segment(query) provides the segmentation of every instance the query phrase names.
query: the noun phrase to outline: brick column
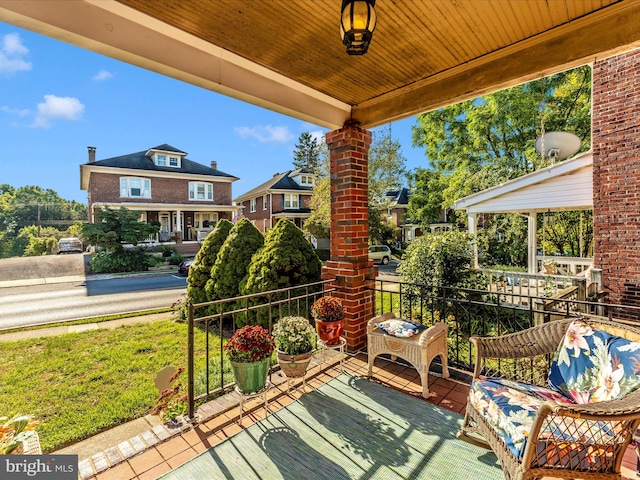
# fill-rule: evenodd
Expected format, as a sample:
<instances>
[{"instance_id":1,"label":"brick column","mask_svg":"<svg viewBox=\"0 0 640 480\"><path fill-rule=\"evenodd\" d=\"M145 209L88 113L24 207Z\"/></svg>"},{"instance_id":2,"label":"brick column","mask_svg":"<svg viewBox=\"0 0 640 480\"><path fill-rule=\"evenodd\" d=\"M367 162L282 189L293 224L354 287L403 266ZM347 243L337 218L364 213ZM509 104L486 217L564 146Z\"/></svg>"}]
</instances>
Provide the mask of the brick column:
<instances>
[{"instance_id":1,"label":"brick column","mask_svg":"<svg viewBox=\"0 0 640 480\"><path fill-rule=\"evenodd\" d=\"M640 49L595 62L593 68L593 98L592 123L594 210L594 267L602 269L603 285L609 293L607 300L611 303L640 306L640 104Z\"/></svg>"},{"instance_id":2,"label":"brick column","mask_svg":"<svg viewBox=\"0 0 640 480\"><path fill-rule=\"evenodd\" d=\"M366 344L366 323L373 315L374 280L378 270L368 258L368 152L371 141L371 133L352 123L347 123L339 130L327 133L326 140L330 154L331 200L331 241L330 260L323 269L323 279L332 279L337 290L334 294L342 300L345 308L345 333L348 349L355 352Z\"/></svg>"}]
</instances>

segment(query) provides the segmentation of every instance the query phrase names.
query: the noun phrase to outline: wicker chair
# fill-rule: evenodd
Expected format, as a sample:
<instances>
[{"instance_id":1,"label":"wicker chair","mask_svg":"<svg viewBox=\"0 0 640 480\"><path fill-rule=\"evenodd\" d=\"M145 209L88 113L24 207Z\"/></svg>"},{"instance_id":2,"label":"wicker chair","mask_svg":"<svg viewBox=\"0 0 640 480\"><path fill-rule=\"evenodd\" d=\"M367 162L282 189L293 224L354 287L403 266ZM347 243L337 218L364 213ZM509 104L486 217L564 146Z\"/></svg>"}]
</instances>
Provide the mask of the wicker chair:
<instances>
[{"instance_id":1,"label":"wicker chair","mask_svg":"<svg viewBox=\"0 0 640 480\"><path fill-rule=\"evenodd\" d=\"M383 315L370 319L367 326L368 376L371 378L374 360L378 355L387 354L391 355L392 360L399 357L411 363L417 370L420 375L422 387L422 397L429 398L428 383L429 367L434 358L439 356L442 364L442 373L445 378L449 377L447 350L447 325L443 323L438 323L409 338L398 338L386 334L375 324L396 318L394 313L390 312Z\"/></svg>"},{"instance_id":2,"label":"wicker chair","mask_svg":"<svg viewBox=\"0 0 640 480\"><path fill-rule=\"evenodd\" d=\"M561 404L546 400L538 409L521 457L517 459L482 414L468 402L462 429L457 436L462 439L491 448L501 462L506 479L520 480L539 479L545 476L558 478L581 479L622 479L620 473L622 458L635 430L640 425L640 389L617 399L588 404ZM548 360L563 339L572 319L564 319L534 327L524 331L499 337L470 339L477 349L474 380L483 377L508 379L532 385L547 387ZM605 320L583 319L594 327L635 342L640 342L640 328L620 324ZM597 459L585 469L584 454Z\"/></svg>"}]
</instances>

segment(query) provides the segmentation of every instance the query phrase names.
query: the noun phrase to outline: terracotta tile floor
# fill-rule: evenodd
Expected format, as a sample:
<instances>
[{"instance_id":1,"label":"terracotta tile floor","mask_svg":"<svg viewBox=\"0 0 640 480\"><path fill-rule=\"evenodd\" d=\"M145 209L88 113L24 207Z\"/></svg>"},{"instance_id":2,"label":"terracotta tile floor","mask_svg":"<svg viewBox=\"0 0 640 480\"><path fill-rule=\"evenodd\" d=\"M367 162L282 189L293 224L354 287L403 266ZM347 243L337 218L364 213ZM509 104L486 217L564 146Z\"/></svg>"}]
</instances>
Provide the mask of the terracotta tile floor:
<instances>
[{"instance_id":1,"label":"terracotta tile floor","mask_svg":"<svg viewBox=\"0 0 640 480\"><path fill-rule=\"evenodd\" d=\"M185 462L264 417L264 403L258 398L245 402L242 423L238 423L240 411L239 406L151 448L91 478L102 480L142 480L153 479ZM374 377L389 386L419 397L421 392L420 378L416 370L411 367L377 358L374 367ZM453 411L463 414L469 389L469 385L459 381L439 377L432 375L429 380L430 397L427 401ZM298 389L288 390L286 382L272 388L269 393L269 410L274 411L292 402L302 394ZM320 386L340 373L341 369L337 363L324 371L312 370L309 374L306 383L307 390ZM367 365L366 354L358 354L354 356L347 356L342 368L347 371L357 375L367 376ZM623 462L623 478L635 478L635 453L629 448Z\"/></svg>"}]
</instances>

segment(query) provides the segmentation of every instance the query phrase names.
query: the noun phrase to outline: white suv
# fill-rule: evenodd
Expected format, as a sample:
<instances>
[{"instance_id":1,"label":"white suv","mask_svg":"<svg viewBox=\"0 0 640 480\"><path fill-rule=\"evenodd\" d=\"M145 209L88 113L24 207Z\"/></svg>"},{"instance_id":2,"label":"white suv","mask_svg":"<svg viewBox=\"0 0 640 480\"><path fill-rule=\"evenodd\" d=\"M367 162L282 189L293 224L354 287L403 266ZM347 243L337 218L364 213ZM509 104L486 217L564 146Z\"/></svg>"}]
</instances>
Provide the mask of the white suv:
<instances>
[{"instance_id":1,"label":"white suv","mask_svg":"<svg viewBox=\"0 0 640 480\"><path fill-rule=\"evenodd\" d=\"M385 245L373 245L368 247L368 258L374 262L378 262L384 265L388 264L391 258L391 251L389 247Z\"/></svg>"}]
</instances>

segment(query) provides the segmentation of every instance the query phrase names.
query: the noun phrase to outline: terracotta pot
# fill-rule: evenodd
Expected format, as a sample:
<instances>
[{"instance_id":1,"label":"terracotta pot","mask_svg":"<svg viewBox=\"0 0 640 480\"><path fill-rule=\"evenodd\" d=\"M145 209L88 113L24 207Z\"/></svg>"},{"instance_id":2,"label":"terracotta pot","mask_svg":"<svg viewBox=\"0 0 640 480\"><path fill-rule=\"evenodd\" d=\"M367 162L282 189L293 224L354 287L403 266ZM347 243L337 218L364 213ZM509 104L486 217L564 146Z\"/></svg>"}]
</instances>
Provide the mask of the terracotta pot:
<instances>
[{"instance_id":1,"label":"terracotta pot","mask_svg":"<svg viewBox=\"0 0 640 480\"><path fill-rule=\"evenodd\" d=\"M289 355L279 351L277 353L277 357L282 370L288 378L299 378L304 376L312 358L313 350L306 353L295 355Z\"/></svg>"},{"instance_id":2,"label":"terracotta pot","mask_svg":"<svg viewBox=\"0 0 640 480\"><path fill-rule=\"evenodd\" d=\"M326 345L336 345L340 342L340 338L343 331L344 325L344 319L336 321L330 322L315 320L316 330L318 335L321 341Z\"/></svg>"},{"instance_id":3,"label":"terracotta pot","mask_svg":"<svg viewBox=\"0 0 640 480\"><path fill-rule=\"evenodd\" d=\"M237 362L231 361L231 366L234 376L237 388L241 393L250 394L258 392L265 387L269 370L270 357L263 360L255 362Z\"/></svg>"}]
</instances>

